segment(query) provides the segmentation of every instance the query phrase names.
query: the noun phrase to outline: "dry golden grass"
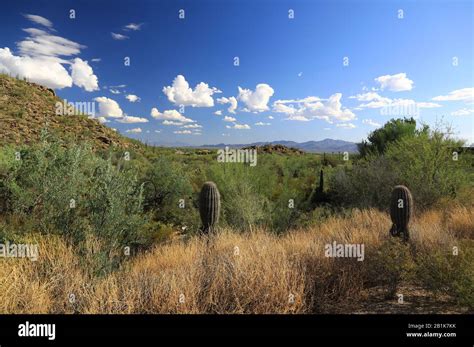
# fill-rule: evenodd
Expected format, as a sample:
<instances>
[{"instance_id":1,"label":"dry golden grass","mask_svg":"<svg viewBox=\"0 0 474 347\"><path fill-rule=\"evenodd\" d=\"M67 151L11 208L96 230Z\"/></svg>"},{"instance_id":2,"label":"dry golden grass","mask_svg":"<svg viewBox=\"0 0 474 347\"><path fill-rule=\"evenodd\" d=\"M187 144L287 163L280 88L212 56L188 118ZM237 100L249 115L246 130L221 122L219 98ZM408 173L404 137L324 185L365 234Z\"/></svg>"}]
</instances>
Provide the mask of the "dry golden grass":
<instances>
[{"instance_id":1,"label":"dry golden grass","mask_svg":"<svg viewBox=\"0 0 474 347\"><path fill-rule=\"evenodd\" d=\"M265 313L304 313L331 312L331 306L364 299L363 290L375 286L390 286L403 279L404 271L410 268L410 261L403 257L407 254L422 257L433 248L449 250L459 238L472 238L474 226L474 211L462 208L449 211L425 213L413 221L410 245L404 245L389 236L390 220L386 214L373 210L355 211L350 218L331 218L319 226L306 230L297 230L281 236L262 230L241 234L226 230L208 240L202 237L193 237L188 240L175 240L125 261L120 269L106 276L92 276L85 265L87 261L79 258L73 247L69 246L60 237L32 235L30 240L39 244L40 258L36 261L13 259L0 259L0 313ZM360 262L353 258L328 258L324 256L324 245L334 241L341 243L360 243L365 245L365 260ZM88 249L101 248L98 240L88 240ZM71 301L71 293L75 299Z\"/></svg>"},{"instance_id":2,"label":"dry golden grass","mask_svg":"<svg viewBox=\"0 0 474 347\"><path fill-rule=\"evenodd\" d=\"M455 210L451 210L448 216L448 223L453 236L460 238L474 239L474 214L472 213L473 209L468 209L467 207L459 206Z\"/></svg>"}]
</instances>

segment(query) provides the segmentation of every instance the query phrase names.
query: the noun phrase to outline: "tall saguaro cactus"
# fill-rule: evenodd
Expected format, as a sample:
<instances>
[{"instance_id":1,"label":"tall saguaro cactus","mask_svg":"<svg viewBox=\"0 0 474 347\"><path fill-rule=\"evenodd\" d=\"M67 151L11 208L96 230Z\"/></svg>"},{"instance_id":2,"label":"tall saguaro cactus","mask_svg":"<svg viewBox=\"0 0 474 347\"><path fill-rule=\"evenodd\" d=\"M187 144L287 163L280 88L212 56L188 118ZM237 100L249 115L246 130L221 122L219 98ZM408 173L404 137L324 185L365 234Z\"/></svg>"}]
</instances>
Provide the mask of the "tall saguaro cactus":
<instances>
[{"instance_id":1,"label":"tall saguaro cactus","mask_svg":"<svg viewBox=\"0 0 474 347\"><path fill-rule=\"evenodd\" d=\"M214 182L205 182L202 187L200 194L199 201L199 207L200 215L202 222L202 231L207 234L212 233L215 229L216 224L218 223L220 212L220 194L216 185Z\"/></svg>"},{"instance_id":2,"label":"tall saguaro cactus","mask_svg":"<svg viewBox=\"0 0 474 347\"><path fill-rule=\"evenodd\" d=\"M391 195L390 210L391 219L393 224L390 232L392 236L401 236L406 242L409 238L409 233L408 224L409 224L413 209L413 201L411 193L408 188L402 185L398 185L393 188Z\"/></svg>"},{"instance_id":3,"label":"tall saguaro cactus","mask_svg":"<svg viewBox=\"0 0 474 347\"><path fill-rule=\"evenodd\" d=\"M316 187L312 194L311 198L311 202L314 206L327 202L325 193L324 192L324 174L323 169L320 170L319 181L319 186Z\"/></svg>"},{"instance_id":4,"label":"tall saguaro cactus","mask_svg":"<svg viewBox=\"0 0 474 347\"><path fill-rule=\"evenodd\" d=\"M323 194L324 190L324 174L322 168L320 171L319 189L319 193L322 194Z\"/></svg>"}]
</instances>

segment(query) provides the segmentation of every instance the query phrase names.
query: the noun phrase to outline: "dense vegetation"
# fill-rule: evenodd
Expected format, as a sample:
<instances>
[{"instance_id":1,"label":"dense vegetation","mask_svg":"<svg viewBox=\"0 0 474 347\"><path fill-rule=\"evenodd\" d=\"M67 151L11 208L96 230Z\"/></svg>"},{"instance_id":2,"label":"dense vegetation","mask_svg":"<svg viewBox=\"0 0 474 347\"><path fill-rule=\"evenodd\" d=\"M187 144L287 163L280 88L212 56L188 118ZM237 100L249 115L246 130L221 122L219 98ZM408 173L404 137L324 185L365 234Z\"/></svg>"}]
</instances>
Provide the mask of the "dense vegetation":
<instances>
[{"instance_id":1,"label":"dense vegetation","mask_svg":"<svg viewBox=\"0 0 474 347\"><path fill-rule=\"evenodd\" d=\"M5 145L0 150L0 239L20 242L36 235L58 235L65 244L71 246L91 276L111 276L128 258L123 256L124 247L130 248L132 255L138 256L155 246L177 238L188 239L199 232L200 224L197 202L200 188L205 181L217 183L222 199L221 228L237 234L261 230L285 237L299 229L312 230L324 229L324 224L336 218L351 218L361 210L374 209L385 214L392 186L399 184L407 185L412 192L417 214L427 213L431 210L446 211L472 209L474 186L474 155L459 141L452 139L446 131L424 127L418 131L414 120L393 120L370 135L367 142L361 145L361 155L327 154L308 154L300 155L259 153L257 166L240 163L219 163L216 152L136 146L126 149L96 150L86 143L67 143L44 130L38 143L30 145ZM436 290L446 289L446 278L433 278L434 274L424 272L428 266L452 273L454 264L441 255L450 251L435 248L429 259L418 259L415 253L424 247L422 242L405 250L410 256L397 253L406 246L392 244L380 239L377 244L399 254L408 263L421 260L423 267L403 266L388 259L379 259L381 267L391 267L395 277L412 267L424 285ZM467 248L460 261L466 263L457 270L456 288L452 290L464 304L473 305L471 269L468 264L474 263L472 248L472 216L467 214L468 222L461 225L463 241ZM322 188L319 182L322 169L325 184Z\"/></svg>"}]
</instances>

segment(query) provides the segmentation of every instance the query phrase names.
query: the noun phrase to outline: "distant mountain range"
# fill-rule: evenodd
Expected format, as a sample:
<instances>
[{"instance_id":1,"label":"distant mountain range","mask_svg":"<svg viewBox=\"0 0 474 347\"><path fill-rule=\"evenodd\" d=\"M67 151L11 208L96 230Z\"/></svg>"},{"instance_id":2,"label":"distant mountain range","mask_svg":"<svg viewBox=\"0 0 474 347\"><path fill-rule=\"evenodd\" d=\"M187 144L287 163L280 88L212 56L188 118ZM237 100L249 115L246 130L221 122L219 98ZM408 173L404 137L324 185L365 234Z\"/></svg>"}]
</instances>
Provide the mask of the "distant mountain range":
<instances>
[{"instance_id":1,"label":"distant mountain range","mask_svg":"<svg viewBox=\"0 0 474 347\"><path fill-rule=\"evenodd\" d=\"M329 152L346 152L353 153L358 151L356 143L340 140L336 140L327 138L319 141L314 141L300 142L281 140L277 141L265 142L256 142L248 144L238 144L228 145L231 148L237 148L249 146L260 146L268 144L274 145L278 144L299 149L308 152L316 153ZM206 148L222 148L227 146L223 143L215 145L204 145L199 147Z\"/></svg>"},{"instance_id":2,"label":"distant mountain range","mask_svg":"<svg viewBox=\"0 0 474 347\"><path fill-rule=\"evenodd\" d=\"M268 144L274 145L278 144L299 149L306 152L319 153L328 152L326 153L337 152L345 152L354 153L358 151L356 143L340 140L336 140L328 138L320 141L314 141L300 142L282 140L267 142L257 142L245 144L227 144L223 143L212 145L193 146L183 143L165 143L157 144L155 145L170 147L190 147L211 149L216 148L224 148L226 145L230 148L240 148L250 146L262 146Z\"/></svg>"}]
</instances>

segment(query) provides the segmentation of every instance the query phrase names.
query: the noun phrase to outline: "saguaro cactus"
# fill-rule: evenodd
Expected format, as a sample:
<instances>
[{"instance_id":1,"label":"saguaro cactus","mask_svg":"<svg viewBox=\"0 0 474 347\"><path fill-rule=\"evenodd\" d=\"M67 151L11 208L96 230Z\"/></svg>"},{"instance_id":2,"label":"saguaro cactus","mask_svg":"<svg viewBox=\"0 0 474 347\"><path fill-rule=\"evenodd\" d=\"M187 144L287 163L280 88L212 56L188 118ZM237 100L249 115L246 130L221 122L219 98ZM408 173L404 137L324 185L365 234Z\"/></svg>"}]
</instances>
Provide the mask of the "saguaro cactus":
<instances>
[{"instance_id":1,"label":"saguaro cactus","mask_svg":"<svg viewBox=\"0 0 474 347\"><path fill-rule=\"evenodd\" d=\"M199 207L200 215L202 222L202 231L207 234L211 233L215 230L215 226L218 222L220 213L220 195L217 187L214 182L205 182L202 187L200 194L199 201Z\"/></svg>"},{"instance_id":2,"label":"saguaro cactus","mask_svg":"<svg viewBox=\"0 0 474 347\"><path fill-rule=\"evenodd\" d=\"M324 190L324 176L322 168L320 171L320 172L319 189L318 187L319 191L320 192L318 193L323 194Z\"/></svg>"},{"instance_id":3,"label":"saguaro cactus","mask_svg":"<svg viewBox=\"0 0 474 347\"><path fill-rule=\"evenodd\" d=\"M314 205L318 205L322 203L326 202L326 196L324 192L324 173L322 169L320 171L319 180L319 184L315 189L312 194L311 199L311 203Z\"/></svg>"},{"instance_id":4,"label":"saguaro cactus","mask_svg":"<svg viewBox=\"0 0 474 347\"><path fill-rule=\"evenodd\" d=\"M413 201L411 193L408 188L402 185L398 185L393 188L391 195L390 210L391 219L393 224L390 232L392 236L401 236L406 242L409 238L409 232L408 225L412 214L413 206Z\"/></svg>"}]
</instances>

